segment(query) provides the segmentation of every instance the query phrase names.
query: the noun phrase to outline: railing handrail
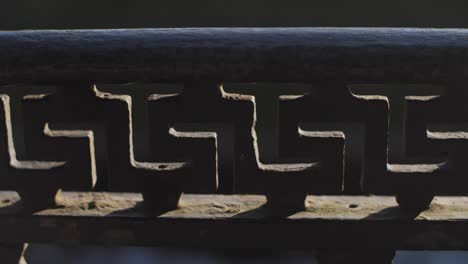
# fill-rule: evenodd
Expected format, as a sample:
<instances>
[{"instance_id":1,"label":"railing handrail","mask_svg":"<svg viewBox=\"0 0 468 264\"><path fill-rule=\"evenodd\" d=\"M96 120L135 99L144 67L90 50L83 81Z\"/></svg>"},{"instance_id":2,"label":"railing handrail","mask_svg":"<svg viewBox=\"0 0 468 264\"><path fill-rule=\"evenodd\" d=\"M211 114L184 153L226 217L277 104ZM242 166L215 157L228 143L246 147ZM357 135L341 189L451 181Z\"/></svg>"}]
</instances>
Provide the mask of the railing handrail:
<instances>
[{"instance_id":1,"label":"railing handrail","mask_svg":"<svg viewBox=\"0 0 468 264\"><path fill-rule=\"evenodd\" d=\"M267 81L286 82L300 79L305 82L340 79L349 82L373 81L442 82L455 72L464 76L468 68L468 29L349 28L182 28L176 29L70 30L0 31L0 82L47 83L69 80L103 82L129 82L137 80L158 81L189 81L198 79L224 81ZM289 71L280 71L286 64Z\"/></svg>"}]
</instances>

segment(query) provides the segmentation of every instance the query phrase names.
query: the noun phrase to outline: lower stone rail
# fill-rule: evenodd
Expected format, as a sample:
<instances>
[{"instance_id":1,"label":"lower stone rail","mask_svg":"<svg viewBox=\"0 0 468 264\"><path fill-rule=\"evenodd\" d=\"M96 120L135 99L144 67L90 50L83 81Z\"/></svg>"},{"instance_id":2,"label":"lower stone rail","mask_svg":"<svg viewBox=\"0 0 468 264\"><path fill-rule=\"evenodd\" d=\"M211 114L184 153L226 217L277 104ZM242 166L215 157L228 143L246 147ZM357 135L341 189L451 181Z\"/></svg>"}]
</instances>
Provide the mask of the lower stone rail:
<instances>
[{"instance_id":1,"label":"lower stone rail","mask_svg":"<svg viewBox=\"0 0 468 264\"><path fill-rule=\"evenodd\" d=\"M57 206L53 208L39 211L31 215L21 213L21 203L18 196L11 192L2 192L0 210L0 243L20 256L23 243L59 243L117 245L132 245L207 248L259 248L316 250L322 258L336 257L338 252L357 257L363 262L377 252L383 258L372 263L387 263L384 257L397 250L466 250L468 234L468 197L436 197L429 210L416 214L405 213L399 209L393 197L383 196L307 196L305 211L292 212L280 217L271 215L264 196L256 195L182 195L177 209L157 215L153 212L146 211L142 204L141 195L125 193L90 193L68 192L59 193L56 198ZM330 260L323 263L341 263ZM363 256L358 253L366 251Z\"/></svg>"}]
</instances>

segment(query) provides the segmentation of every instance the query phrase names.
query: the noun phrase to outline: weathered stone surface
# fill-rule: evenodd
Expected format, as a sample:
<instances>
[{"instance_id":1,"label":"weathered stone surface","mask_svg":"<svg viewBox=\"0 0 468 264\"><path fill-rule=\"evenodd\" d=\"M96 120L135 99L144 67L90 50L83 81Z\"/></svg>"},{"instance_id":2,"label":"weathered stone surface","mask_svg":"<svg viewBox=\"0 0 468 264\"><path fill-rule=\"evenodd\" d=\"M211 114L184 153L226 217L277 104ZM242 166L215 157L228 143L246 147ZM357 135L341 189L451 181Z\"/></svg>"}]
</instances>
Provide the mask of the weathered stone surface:
<instances>
[{"instance_id":1,"label":"weathered stone surface","mask_svg":"<svg viewBox=\"0 0 468 264\"><path fill-rule=\"evenodd\" d=\"M309 196L306 201L306 209L281 219L271 217L269 209L265 206L266 200L264 196L241 195L183 195L177 209L158 216L147 214L140 204L142 200L141 195L131 194L88 193L62 193L57 198L58 207L41 211L29 216L20 214L21 205L16 203L19 197L12 193L1 193L3 204L0 208L0 241L61 242L77 242L90 243L204 247L231 247L276 248L308 249L365 248L424 250L466 249L468 234L465 230L468 225L468 197L436 197L431 208L417 215L401 212L392 197L376 196Z\"/></svg>"},{"instance_id":2,"label":"weathered stone surface","mask_svg":"<svg viewBox=\"0 0 468 264\"><path fill-rule=\"evenodd\" d=\"M198 79L215 81L220 80L234 82L269 81L333 81L339 79L351 82L371 82L394 81L422 82L437 81L450 78L452 72L467 73L468 30L462 29L410 29L368 28L221 28L212 29L157 29L36 31L0 32L0 82L17 83L50 83L68 81L111 83L122 83L140 81L192 81Z\"/></svg>"}]
</instances>

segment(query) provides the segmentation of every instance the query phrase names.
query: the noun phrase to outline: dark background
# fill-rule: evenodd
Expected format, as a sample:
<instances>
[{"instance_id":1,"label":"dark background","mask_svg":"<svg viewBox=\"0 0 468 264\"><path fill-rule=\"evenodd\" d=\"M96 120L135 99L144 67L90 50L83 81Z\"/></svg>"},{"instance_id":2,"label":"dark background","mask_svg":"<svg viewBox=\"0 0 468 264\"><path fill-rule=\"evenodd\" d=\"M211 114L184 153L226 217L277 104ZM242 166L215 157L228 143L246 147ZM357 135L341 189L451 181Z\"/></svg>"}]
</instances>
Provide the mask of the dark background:
<instances>
[{"instance_id":1,"label":"dark background","mask_svg":"<svg viewBox=\"0 0 468 264\"><path fill-rule=\"evenodd\" d=\"M272 27L283 26L287 27L302 26L404 27L468 27L468 1L455 0L424 1L420 0L394 1L362 0L324 0L318 1L308 0L237 0L199 0L195 1L169 0L93 0L0 0L0 30L30 29L113 28L170 27Z\"/></svg>"}]
</instances>

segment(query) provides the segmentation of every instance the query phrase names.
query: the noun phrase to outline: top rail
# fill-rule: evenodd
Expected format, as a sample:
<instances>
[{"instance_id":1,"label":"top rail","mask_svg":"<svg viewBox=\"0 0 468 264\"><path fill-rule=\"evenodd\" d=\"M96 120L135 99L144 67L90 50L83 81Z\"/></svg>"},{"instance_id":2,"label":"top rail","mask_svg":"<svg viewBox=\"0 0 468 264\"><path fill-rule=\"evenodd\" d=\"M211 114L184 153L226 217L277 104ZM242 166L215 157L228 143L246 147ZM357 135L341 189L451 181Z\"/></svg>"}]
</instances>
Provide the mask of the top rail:
<instances>
[{"instance_id":1,"label":"top rail","mask_svg":"<svg viewBox=\"0 0 468 264\"><path fill-rule=\"evenodd\" d=\"M277 82L342 80L350 83L371 82L444 82L449 79L466 77L468 73L468 30L458 29L337 28L193 28L189 29L147 29L6 31L0 32L0 83L56 83L64 81L119 83L135 81L188 81L199 80L222 81L273 81Z\"/></svg>"}]
</instances>

